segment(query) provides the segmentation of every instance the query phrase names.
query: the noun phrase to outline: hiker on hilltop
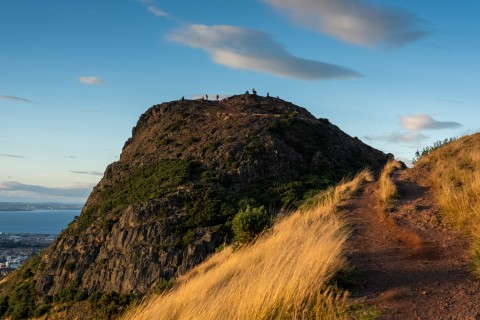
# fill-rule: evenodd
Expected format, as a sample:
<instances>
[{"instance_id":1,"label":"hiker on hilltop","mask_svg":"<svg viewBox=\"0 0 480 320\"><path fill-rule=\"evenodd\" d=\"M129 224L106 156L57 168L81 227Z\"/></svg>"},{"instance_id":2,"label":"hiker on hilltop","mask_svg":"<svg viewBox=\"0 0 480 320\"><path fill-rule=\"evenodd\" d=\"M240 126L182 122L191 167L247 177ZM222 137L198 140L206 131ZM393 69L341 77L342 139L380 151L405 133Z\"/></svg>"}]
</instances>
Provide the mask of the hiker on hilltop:
<instances>
[{"instance_id":1,"label":"hiker on hilltop","mask_svg":"<svg viewBox=\"0 0 480 320\"><path fill-rule=\"evenodd\" d=\"M208 94L205 95L206 100L208 100Z\"/></svg>"},{"instance_id":2,"label":"hiker on hilltop","mask_svg":"<svg viewBox=\"0 0 480 320\"><path fill-rule=\"evenodd\" d=\"M258 94L257 93L255 89L253 87L252 94L254 95Z\"/></svg>"},{"instance_id":3,"label":"hiker on hilltop","mask_svg":"<svg viewBox=\"0 0 480 320\"><path fill-rule=\"evenodd\" d=\"M216 98L216 100L219 101L219 95L217 93Z\"/></svg>"}]
</instances>

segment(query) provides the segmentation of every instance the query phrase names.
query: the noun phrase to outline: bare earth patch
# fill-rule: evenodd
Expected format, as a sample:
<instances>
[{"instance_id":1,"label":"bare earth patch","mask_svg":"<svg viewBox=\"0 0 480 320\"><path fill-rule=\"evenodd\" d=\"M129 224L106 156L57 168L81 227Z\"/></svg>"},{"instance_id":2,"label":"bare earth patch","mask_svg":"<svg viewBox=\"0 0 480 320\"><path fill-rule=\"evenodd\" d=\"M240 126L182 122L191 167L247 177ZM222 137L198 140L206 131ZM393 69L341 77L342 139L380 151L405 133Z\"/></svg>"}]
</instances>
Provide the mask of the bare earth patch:
<instances>
[{"instance_id":1,"label":"bare earth patch","mask_svg":"<svg viewBox=\"0 0 480 320\"><path fill-rule=\"evenodd\" d=\"M363 190L351 198L344 211L352 226L352 235L347 246L350 250L348 256L350 265L354 272L355 285L351 289L351 299L373 306L382 312L380 319L480 319L480 282L474 278L471 272L469 241L441 222L440 216L428 187L423 185L421 177L415 176L408 169L394 174L394 180L399 192L399 197L390 213L383 213L380 207L377 194L378 184L374 182L366 184Z\"/></svg>"}]
</instances>

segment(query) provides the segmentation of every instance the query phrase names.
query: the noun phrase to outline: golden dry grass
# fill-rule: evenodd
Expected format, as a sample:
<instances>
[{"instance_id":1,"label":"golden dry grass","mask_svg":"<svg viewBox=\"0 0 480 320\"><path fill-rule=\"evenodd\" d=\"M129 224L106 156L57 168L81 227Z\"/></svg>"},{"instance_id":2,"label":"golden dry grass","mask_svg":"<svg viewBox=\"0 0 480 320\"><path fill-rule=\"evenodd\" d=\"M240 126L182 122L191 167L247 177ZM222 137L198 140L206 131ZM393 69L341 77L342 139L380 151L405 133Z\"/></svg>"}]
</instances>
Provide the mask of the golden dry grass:
<instances>
[{"instance_id":1,"label":"golden dry grass","mask_svg":"<svg viewBox=\"0 0 480 320\"><path fill-rule=\"evenodd\" d=\"M279 220L272 229L260 236L253 244L246 246L235 252L228 248L212 256L205 262L178 279L176 287L171 291L146 301L137 309L126 315L125 319L240 319L244 320L281 319L346 319L346 294L332 288L328 283L334 274L344 265L343 248L347 237L347 233L344 223L336 213L336 207L367 179L371 180L371 173L364 171L353 180L342 184L320 197L324 200L313 208L300 210Z\"/></svg>"},{"instance_id":2,"label":"golden dry grass","mask_svg":"<svg viewBox=\"0 0 480 320\"><path fill-rule=\"evenodd\" d=\"M391 160L385 165L380 175L379 182L379 189L378 194L380 203L385 211L389 210L398 194L397 189L394 183L391 178L392 173L397 169L401 169L402 167L401 163L395 160Z\"/></svg>"},{"instance_id":3,"label":"golden dry grass","mask_svg":"<svg viewBox=\"0 0 480 320\"><path fill-rule=\"evenodd\" d=\"M426 157L420 159L416 166L425 166L429 168L430 172L430 179L436 200L446 220L465 231L474 238L474 259L476 263L476 273L480 275L480 134L478 133L473 135L467 136L450 143L434 151Z\"/></svg>"}]
</instances>

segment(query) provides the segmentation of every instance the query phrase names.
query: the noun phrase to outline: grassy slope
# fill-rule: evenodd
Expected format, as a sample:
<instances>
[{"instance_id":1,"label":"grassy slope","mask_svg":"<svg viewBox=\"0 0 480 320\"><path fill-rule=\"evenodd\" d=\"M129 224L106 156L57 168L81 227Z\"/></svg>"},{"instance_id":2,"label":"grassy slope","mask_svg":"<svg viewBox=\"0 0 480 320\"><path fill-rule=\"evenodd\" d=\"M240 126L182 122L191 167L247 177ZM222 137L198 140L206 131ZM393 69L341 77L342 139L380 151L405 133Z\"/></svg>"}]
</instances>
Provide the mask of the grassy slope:
<instances>
[{"instance_id":1,"label":"grassy slope","mask_svg":"<svg viewBox=\"0 0 480 320\"><path fill-rule=\"evenodd\" d=\"M228 248L216 254L178 280L174 289L147 301L137 309L126 315L125 319L341 319L346 317L345 295L332 287L329 282L334 275L345 264L342 253L347 234L344 222L336 214L336 207L367 179L371 180L371 175L365 170L353 180L319 195L320 202L311 208L297 211L279 220L272 229L260 236L253 244L246 246L235 252Z\"/></svg>"},{"instance_id":2,"label":"grassy slope","mask_svg":"<svg viewBox=\"0 0 480 320\"><path fill-rule=\"evenodd\" d=\"M433 151L427 156L421 158L415 166L420 168L425 167L430 171L430 180L432 185L436 200L439 205L446 220L465 232L473 238L473 251L475 267L475 272L480 276L480 133L467 136L447 144Z\"/></svg>"}]
</instances>

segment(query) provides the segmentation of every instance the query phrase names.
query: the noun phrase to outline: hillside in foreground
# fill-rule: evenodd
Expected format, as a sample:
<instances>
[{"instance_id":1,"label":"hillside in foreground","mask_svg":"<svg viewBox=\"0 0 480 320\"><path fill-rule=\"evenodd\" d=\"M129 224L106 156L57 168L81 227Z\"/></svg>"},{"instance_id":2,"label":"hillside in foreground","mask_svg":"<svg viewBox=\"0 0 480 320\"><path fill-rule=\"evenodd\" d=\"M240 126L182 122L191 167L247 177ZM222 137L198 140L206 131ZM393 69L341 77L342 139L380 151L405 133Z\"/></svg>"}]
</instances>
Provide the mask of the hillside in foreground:
<instances>
[{"instance_id":1,"label":"hillside in foreground","mask_svg":"<svg viewBox=\"0 0 480 320\"><path fill-rule=\"evenodd\" d=\"M0 297L4 312L14 318L22 318L58 313L60 318L110 318L122 311L125 306L145 295L160 289L167 283L199 264L220 246L233 240L232 221L239 212L248 208L266 208L271 216L275 216L284 207L295 209L318 192L339 181L345 176L352 176L367 166L378 171L387 160L387 156L345 133L326 119L317 119L305 109L277 98L248 95L237 95L221 101L193 100L172 101L153 106L142 115L132 132L132 137L126 142L119 160L108 166L102 179L92 192L79 217L69 225L47 250L0 283Z\"/></svg>"},{"instance_id":2,"label":"hillside in foreground","mask_svg":"<svg viewBox=\"0 0 480 320\"><path fill-rule=\"evenodd\" d=\"M327 216L317 216L309 211L299 211L282 220L250 246L236 252L224 250L179 279L172 289L147 301L137 309L127 314L126 319L188 319L192 318L271 319L478 319L480 315L480 283L478 279L477 218L480 169L478 152L480 144L480 133L444 145L426 155L410 170L398 163L390 162L377 180L358 179L356 187L342 185L334 192L320 193L317 198L321 204L330 203ZM317 253L332 247L332 231L334 235L335 254ZM317 224L328 228L316 233L308 228L316 228ZM334 194L342 194L337 203L328 201ZM297 221L302 221L302 231L292 228ZM312 285L314 293L300 289ZM303 248L310 254L316 257L302 256ZM337 237L344 234L348 224L348 238ZM322 211L326 205L320 205L314 212ZM336 221L337 227L330 226L332 219ZM317 248L307 247L313 242Z\"/></svg>"},{"instance_id":3,"label":"hillside in foreground","mask_svg":"<svg viewBox=\"0 0 480 320\"><path fill-rule=\"evenodd\" d=\"M317 203L307 208L301 209L280 219L272 228L256 239L254 243L245 246L234 252L229 247L214 255L205 262L178 279L173 289L149 301L135 311L127 314L125 318L138 320L143 319L323 319L348 318L349 314L344 293L331 285L331 281L336 272L345 265L343 249L348 234L344 222L337 213L337 208L354 193L358 190L364 181L372 179L371 172L363 171L353 180L342 184L316 197Z\"/></svg>"}]
</instances>

